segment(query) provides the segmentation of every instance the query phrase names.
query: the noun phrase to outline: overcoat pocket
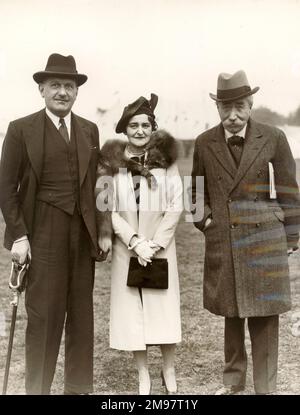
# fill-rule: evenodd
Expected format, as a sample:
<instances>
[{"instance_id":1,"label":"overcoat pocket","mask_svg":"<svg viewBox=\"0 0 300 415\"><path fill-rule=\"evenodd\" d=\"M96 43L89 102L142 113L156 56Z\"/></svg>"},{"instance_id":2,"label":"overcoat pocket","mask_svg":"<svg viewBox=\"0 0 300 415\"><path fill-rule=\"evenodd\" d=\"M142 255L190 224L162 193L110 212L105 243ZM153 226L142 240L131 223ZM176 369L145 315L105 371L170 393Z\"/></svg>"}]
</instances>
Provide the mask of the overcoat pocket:
<instances>
[{"instance_id":1,"label":"overcoat pocket","mask_svg":"<svg viewBox=\"0 0 300 415\"><path fill-rule=\"evenodd\" d=\"M284 212L282 211L275 211L273 212L276 217L280 222L284 223Z\"/></svg>"}]
</instances>

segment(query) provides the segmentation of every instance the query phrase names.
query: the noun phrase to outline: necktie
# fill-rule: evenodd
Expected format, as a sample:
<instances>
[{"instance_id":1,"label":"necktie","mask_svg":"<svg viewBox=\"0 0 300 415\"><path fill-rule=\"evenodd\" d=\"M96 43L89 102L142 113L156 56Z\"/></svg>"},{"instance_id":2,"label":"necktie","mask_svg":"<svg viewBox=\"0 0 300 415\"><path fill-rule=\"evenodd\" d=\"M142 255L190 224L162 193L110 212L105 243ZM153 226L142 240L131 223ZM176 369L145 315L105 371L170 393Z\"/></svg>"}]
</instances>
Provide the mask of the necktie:
<instances>
[{"instance_id":1,"label":"necktie","mask_svg":"<svg viewBox=\"0 0 300 415\"><path fill-rule=\"evenodd\" d=\"M237 167L239 166L243 150L244 141L243 137L242 137L234 135L233 136L228 138L228 146L231 153L233 157Z\"/></svg>"},{"instance_id":2,"label":"necktie","mask_svg":"<svg viewBox=\"0 0 300 415\"><path fill-rule=\"evenodd\" d=\"M59 127L59 131L62 136L67 144L69 144L69 136L67 128L65 122L64 118L60 118L59 121L60 125Z\"/></svg>"}]
</instances>

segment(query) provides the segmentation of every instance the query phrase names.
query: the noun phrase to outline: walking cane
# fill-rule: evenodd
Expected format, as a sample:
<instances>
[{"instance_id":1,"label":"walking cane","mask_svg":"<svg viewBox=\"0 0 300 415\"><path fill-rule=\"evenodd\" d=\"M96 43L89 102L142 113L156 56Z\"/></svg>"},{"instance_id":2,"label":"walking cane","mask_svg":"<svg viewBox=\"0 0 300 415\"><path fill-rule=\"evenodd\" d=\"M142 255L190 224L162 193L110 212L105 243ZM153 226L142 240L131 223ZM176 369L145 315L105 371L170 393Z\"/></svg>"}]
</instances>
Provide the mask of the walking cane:
<instances>
[{"instance_id":1,"label":"walking cane","mask_svg":"<svg viewBox=\"0 0 300 415\"><path fill-rule=\"evenodd\" d=\"M9 282L9 287L12 291L12 300L10 304L12 305L12 314L10 331L8 349L7 357L6 361L4 379L3 386L2 395L6 395L10 365L13 343L15 324L17 315L17 311L19 300L20 294L24 291L26 284L26 272L29 267L29 260L27 259L25 263L21 265L13 260L12 263L11 272Z\"/></svg>"}]
</instances>

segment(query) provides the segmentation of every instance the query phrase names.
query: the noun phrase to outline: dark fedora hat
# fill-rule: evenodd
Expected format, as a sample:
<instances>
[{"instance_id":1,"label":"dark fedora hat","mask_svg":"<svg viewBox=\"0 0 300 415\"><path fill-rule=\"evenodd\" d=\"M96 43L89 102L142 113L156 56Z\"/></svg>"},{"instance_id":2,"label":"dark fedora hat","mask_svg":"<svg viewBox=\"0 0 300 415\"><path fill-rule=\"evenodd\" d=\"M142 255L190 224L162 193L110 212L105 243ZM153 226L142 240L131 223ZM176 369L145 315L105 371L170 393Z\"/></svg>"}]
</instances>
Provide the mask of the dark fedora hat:
<instances>
[{"instance_id":1,"label":"dark fedora hat","mask_svg":"<svg viewBox=\"0 0 300 415\"><path fill-rule=\"evenodd\" d=\"M129 120L135 115L140 114L144 114L149 115L155 119L154 110L156 107L158 100L158 96L152 93L151 94L151 98L148 100L142 96L135 101L124 108L123 113L120 119L117 124L116 129L116 133L120 133L125 132Z\"/></svg>"},{"instance_id":2,"label":"dark fedora hat","mask_svg":"<svg viewBox=\"0 0 300 415\"><path fill-rule=\"evenodd\" d=\"M78 86L84 84L88 78L85 74L79 74L76 69L76 65L74 57L70 55L68 56L64 56L57 53L54 53L49 56L45 70L37 72L33 75L33 79L38 83L39 83L50 77L55 76L65 78L69 78L75 80Z\"/></svg>"},{"instance_id":3,"label":"dark fedora hat","mask_svg":"<svg viewBox=\"0 0 300 415\"><path fill-rule=\"evenodd\" d=\"M219 102L224 102L231 101L242 98L246 97L255 93L259 90L259 86L251 89L246 74L242 69L233 74L223 73L219 74L217 85L217 95L211 93L209 94L212 99Z\"/></svg>"}]
</instances>

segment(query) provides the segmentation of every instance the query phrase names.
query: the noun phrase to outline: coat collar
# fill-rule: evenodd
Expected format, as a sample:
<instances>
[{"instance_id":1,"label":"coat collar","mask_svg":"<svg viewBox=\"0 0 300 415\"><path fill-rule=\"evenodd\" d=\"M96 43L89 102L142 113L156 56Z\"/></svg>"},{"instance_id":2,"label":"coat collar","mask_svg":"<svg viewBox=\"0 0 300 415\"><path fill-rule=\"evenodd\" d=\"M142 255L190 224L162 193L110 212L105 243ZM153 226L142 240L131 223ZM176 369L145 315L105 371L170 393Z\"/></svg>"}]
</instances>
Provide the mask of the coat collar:
<instances>
[{"instance_id":1,"label":"coat collar","mask_svg":"<svg viewBox=\"0 0 300 415\"><path fill-rule=\"evenodd\" d=\"M233 180L231 190L232 191L237 185L246 173L269 138L262 134L257 123L251 119L249 119L247 127L246 136L242 157L238 169L235 165L225 140L223 127L221 123L216 127L214 136L213 137L209 144L212 150L214 155L218 160L226 171L229 173Z\"/></svg>"},{"instance_id":2,"label":"coat collar","mask_svg":"<svg viewBox=\"0 0 300 415\"><path fill-rule=\"evenodd\" d=\"M257 123L250 119L248 123L246 134L246 138L242 155L241 161L233 182L231 192L235 188L249 169L268 140L268 136L262 134Z\"/></svg>"},{"instance_id":3,"label":"coat collar","mask_svg":"<svg viewBox=\"0 0 300 415\"><path fill-rule=\"evenodd\" d=\"M40 181L43 167L44 145L44 139L45 123L46 111L44 109L32 115L28 123L27 128L24 129L24 137L30 162L35 173L38 181ZM72 122L74 126L74 130L77 140L78 158L79 168L80 186L83 183L88 167L91 155L90 130L88 125L79 117L72 113Z\"/></svg>"},{"instance_id":4,"label":"coat collar","mask_svg":"<svg viewBox=\"0 0 300 415\"><path fill-rule=\"evenodd\" d=\"M211 148L214 155L218 160L225 170L229 173L232 178L234 178L237 170L231 155L230 154L229 150L224 137L224 130L221 122L215 129L215 133L212 138L212 139L209 143L210 148Z\"/></svg>"}]
</instances>

